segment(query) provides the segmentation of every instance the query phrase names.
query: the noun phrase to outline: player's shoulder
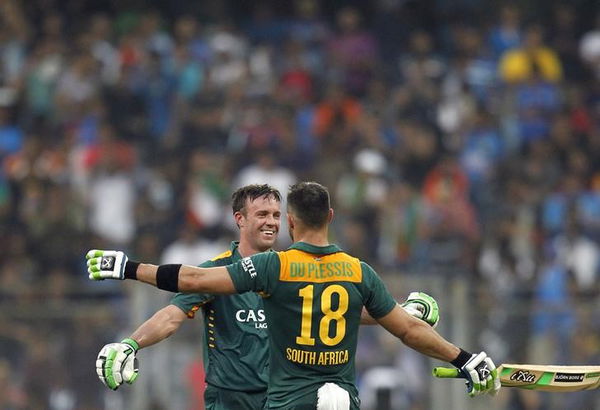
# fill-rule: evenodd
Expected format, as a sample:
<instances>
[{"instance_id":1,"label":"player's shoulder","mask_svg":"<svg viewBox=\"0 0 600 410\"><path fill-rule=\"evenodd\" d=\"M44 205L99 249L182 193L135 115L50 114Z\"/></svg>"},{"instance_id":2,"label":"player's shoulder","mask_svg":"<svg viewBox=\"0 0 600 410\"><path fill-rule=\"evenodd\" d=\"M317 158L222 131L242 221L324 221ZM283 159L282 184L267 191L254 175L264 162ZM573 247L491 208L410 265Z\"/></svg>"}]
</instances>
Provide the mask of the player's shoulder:
<instances>
[{"instance_id":1,"label":"player's shoulder","mask_svg":"<svg viewBox=\"0 0 600 410\"><path fill-rule=\"evenodd\" d=\"M227 265L231 263L233 254L232 250L227 250L215 256L209 260L201 264L200 267L210 267L223 266Z\"/></svg>"},{"instance_id":2,"label":"player's shoulder","mask_svg":"<svg viewBox=\"0 0 600 410\"><path fill-rule=\"evenodd\" d=\"M232 250L227 250L210 259L210 261L214 262L219 260L224 259L231 258L233 254Z\"/></svg>"},{"instance_id":3,"label":"player's shoulder","mask_svg":"<svg viewBox=\"0 0 600 410\"><path fill-rule=\"evenodd\" d=\"M364 272L362 273L377 274L376 270L369 264L366 262L357 258L356 260L357 260L360 265L361 269Z\"/></svg>"},{"instance_id":4,"label":"player's shoulder","mask_svg":"<svg viewBox=\"0 0 600 410\"><path fill-rule=\"evenodd\" d=\"M351 261L354 263L361 264L361 266L364 262L357 257L354 256L346 252L342 251L339 252L335 254L339 256L337 257L343 258L346 260Z\"/></svg>"}]
</instances>

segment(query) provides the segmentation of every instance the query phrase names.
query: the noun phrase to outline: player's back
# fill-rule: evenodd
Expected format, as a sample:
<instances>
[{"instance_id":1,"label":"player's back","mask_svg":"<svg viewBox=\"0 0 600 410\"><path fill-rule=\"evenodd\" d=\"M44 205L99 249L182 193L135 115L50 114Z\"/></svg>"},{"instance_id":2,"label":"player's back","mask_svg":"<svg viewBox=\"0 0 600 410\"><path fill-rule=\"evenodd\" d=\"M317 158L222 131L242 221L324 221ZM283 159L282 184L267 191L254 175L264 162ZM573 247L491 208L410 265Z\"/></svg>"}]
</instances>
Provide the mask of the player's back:
<instances>
[{"instance_id":1,"label":"player's back","mask_svg":"<svg viewBox=\"0 0 600 410\"><path fill-rule=\"evenodd\" d=\"M302 403L315 403L317 389L326 382L334 382L349 391L354 408L358 406L354 364L362 306L370 303L377 313L385 314L394 307L395 302L387 292L373 295L373 290L379 288L371 286L376 275L370 267L359 260L343 252L335 245L320 247L298 242L288 250L277 253L279 261L279 277L265 301L265 309L270 335L270 360L271 372L269 386L269 408L285 407Z\"/></svg>"}]
</instances>

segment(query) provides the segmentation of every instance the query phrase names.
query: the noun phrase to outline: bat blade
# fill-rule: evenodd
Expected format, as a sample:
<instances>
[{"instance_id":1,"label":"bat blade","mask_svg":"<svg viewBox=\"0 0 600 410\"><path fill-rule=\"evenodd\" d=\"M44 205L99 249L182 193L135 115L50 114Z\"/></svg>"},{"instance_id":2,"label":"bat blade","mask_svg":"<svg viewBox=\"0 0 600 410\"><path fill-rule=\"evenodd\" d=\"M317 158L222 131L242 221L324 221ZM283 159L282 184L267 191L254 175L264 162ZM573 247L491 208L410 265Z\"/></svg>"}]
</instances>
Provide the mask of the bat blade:
<instances>
[{"instance_id":1,"label":"bat blade","mask_svg":"<svg viewBox=\"0 0 600 410\"><path fill-rule=\"evenodd\" d=\"M577 391L595 389L600 387L600 366L574 366L552 365L514 364L503 364L498 367L498 371L502 386L507 387L515 387L524 389L554 392L573 392ZM457 369L438 367L433 369L434 376L444 378L460 378L464 376Z\"/></svg>"}]
</instances>

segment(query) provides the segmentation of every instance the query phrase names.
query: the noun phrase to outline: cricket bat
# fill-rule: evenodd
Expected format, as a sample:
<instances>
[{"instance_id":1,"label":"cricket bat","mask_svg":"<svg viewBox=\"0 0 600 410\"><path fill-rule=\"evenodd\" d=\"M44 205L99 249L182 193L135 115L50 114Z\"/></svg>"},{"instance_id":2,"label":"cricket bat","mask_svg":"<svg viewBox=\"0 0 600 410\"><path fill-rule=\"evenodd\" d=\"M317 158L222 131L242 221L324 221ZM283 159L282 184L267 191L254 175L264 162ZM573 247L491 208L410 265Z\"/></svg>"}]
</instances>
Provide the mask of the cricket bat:
<instances>
[{"instance_id":1,"label":"cricket bat","mask_svg":"<svg viewBox=\"0 0 600 410\"><path fill-rule=\"evenodd\" d=\"M516 387L524 389L545 391L552 392L572 392L586 390L595 389L600 387L600 366L579 366L516 364L501 364L498 369L502 386L509 387ZM463 377L459 370L454 368L437 367L433 369L433 376L440 378L461 378Z\"/></svg>"}]
</instances>

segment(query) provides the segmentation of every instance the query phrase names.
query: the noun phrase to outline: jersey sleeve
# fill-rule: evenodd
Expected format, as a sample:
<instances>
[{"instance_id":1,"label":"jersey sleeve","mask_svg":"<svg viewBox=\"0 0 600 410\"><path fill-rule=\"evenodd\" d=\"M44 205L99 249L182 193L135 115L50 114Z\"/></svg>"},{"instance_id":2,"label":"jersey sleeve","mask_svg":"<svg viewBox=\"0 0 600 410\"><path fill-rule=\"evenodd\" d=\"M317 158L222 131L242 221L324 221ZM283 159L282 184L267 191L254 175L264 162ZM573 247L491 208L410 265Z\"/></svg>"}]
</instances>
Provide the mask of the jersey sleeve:
<instances>
[{"instance_id":1,"label":"jersey sleeve","mask_svg":"<svg viewBox=\"0 0 600 410\"><path fill-rule=\"evenodd\" d=\"M364 262L361 262L361 265L363 277L363 303L370 315L375 319L381 318L390 312L398 304L390 294L385 285L374 269Z\"/></svg>"},{"instance_id":2,"label":"jersey sleeve","mask_svg":"<svg viewBox=\"0 0 600 410\"><path fill-rule=\"evenodd\" d=\"M177 293L170 299L170 304L174 305L181 309L188 317L193 318L197 310L203 305L209 302L214 299L214 295L207 293L193 293L191 294ZM205 262L198 266L200 267L213 267L216 265L210 261Z\"/></svg>"},{"instance_id":3,"label":"jersey sleeve","mask_svg":"<svg viewBox=\"0 0 600 410\"><path fill-rule=\"evenodd\" d=\"M280 264L279 257L276 252L268 251L244 258L233 264L227 266L228 271L232 279L237 293L242 293L250 291L261 293L268 295L272 293L276 285L279 274Z\"/></svg>"}]
</instances>

